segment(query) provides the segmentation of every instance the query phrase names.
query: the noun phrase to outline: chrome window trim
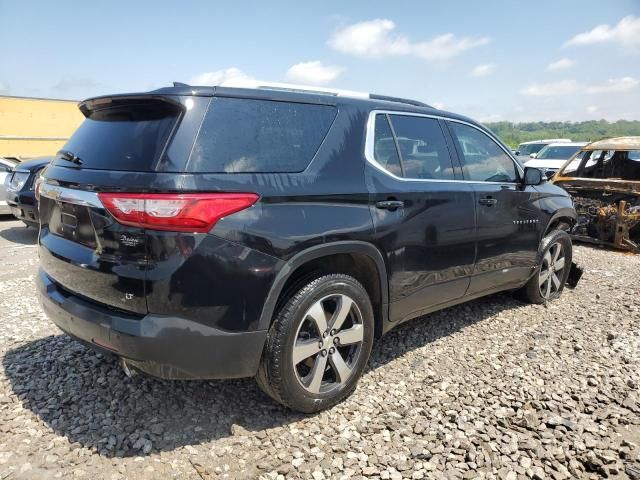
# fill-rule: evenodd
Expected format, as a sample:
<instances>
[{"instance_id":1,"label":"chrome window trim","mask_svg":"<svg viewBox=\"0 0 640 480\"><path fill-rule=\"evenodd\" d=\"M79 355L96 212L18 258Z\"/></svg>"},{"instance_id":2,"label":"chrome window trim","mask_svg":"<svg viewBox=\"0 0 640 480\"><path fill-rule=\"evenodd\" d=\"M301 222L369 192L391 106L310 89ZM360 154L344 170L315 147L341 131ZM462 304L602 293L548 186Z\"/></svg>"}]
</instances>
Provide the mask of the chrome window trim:
<instances>
[{"instance_id":1,"label":"chrome window trim","mask_svg":"<svg viewBox=\"0 0 640 480\"><path fill-rule=\"evenodd\" d=\"M375 125L376 115L398 115L428 118L439 120L455 122L469 126L477 130L487 136L497 144L514 164L521 177L525 173L519 164L514 158L511 153L504 148L494 135L488 133L474 125L466 121L438 115L390 110L376 109L370 112L367 122L365 141L365 160L375 168L396 180L412 182L455 183L486 184L519 185L519 182L501 182L470 180L446 179L427 179L399 177L395 175L387 170L375 160L374 153L374 145Z\"/></svg>"},{"instance_id":2,"label":"chrome window trim","mask_svg":"<svg viewBox=\"0 0 640 480\"><path fill-rule=\"evenodd\" d=\"M78 205L100 208L104 208L96 192L68 188L50 184L43 182L40 186L40 195L51 199L55 201L61 201Z\"/></svg>"}]
</instances>

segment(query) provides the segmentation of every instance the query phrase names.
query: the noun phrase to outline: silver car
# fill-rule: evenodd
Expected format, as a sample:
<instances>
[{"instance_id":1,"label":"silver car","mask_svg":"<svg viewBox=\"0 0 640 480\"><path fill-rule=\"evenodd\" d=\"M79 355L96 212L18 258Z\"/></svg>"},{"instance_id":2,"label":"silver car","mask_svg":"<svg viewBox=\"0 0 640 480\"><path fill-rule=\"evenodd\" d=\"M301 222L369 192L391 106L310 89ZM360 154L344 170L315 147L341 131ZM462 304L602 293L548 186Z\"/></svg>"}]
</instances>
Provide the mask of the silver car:
<instances>
[{"instance_id":1,"label":"silver car","mask_svg":"<svg viewBox=\"0 0 640 480\"><path fill-rule=\"evenodd\" d=\"M17 164L15 161L0 157L0 215L11 214L11 210L6 201L7 184L10 180L13 169Z\"/></svg>"}]
</instances>

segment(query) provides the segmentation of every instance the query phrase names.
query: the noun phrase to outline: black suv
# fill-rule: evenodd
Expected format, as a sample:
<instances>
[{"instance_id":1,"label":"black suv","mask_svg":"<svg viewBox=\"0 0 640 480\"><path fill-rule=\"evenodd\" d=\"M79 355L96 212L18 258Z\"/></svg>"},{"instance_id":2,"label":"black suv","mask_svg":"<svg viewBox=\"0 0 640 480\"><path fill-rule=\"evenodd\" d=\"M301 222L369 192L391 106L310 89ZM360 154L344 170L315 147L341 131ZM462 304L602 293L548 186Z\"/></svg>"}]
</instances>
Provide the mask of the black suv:
<instances>
[{"instance_id":1,"label":"black suv","mask_svg":"<svg viewBox=\"0 0 640 480\"><path fill-rule=\"evenodd\" d=\"M527 300L540 303L559 297L569 273L572 249L567 232L576 217L569 194L545 181L538 169L525 169L490 131L470 119L409 100L371 95L353 95L267 87L247 89L179 85L150 92L93 98L78 104L86 119L47 169L40 187L39 294L45 312L63 331L95 348L120 356L126 371L137 370L166 379L255 377L265 393L293 409L311 413L335 404L352 392L365 367L375 338L411 318L498 291L518 289Z\"/></svg>"}]
</instances>

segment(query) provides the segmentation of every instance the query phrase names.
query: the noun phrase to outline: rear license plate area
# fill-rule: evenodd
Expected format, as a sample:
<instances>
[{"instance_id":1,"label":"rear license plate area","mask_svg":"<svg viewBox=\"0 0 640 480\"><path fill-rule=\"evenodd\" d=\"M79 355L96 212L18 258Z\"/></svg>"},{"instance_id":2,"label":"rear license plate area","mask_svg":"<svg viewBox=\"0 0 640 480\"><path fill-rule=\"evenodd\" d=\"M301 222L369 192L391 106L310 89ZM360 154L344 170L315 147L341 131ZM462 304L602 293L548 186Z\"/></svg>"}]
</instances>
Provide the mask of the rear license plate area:
<instances>
[{"instance_id":1,"label":"rear license plate area","mask_svg":"<svg viewBox=\"0 0 640 480\"><path fill-rule=\"evenodd\" d=\"M77 217L74 215L69 213L61 212L61 222L64 227L67 227L72 229L76 229L77 227Z\"/></svg>"}]
</instances>

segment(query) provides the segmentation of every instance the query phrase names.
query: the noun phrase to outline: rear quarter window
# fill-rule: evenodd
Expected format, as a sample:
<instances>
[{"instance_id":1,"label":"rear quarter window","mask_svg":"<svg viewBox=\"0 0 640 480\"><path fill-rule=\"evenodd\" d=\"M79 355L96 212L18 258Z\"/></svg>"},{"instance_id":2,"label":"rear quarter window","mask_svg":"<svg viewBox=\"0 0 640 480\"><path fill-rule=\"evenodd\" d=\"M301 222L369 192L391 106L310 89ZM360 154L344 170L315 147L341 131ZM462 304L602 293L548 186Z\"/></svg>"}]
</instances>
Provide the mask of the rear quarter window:
<instances>
[{"instance_id":1,"label":"rear quarter window","mask_svg":"<svg viewBox=\"0 0 640 480\"><path fill-rule=\"evenodd\" d=\"M337 113L336 107L331 106L262 100L227 98L218 97L213 99L197 137L187 170L191 172L212 173L266 173L301 172L308 166L324 139Z\"/></svg>"}]
</instances>

